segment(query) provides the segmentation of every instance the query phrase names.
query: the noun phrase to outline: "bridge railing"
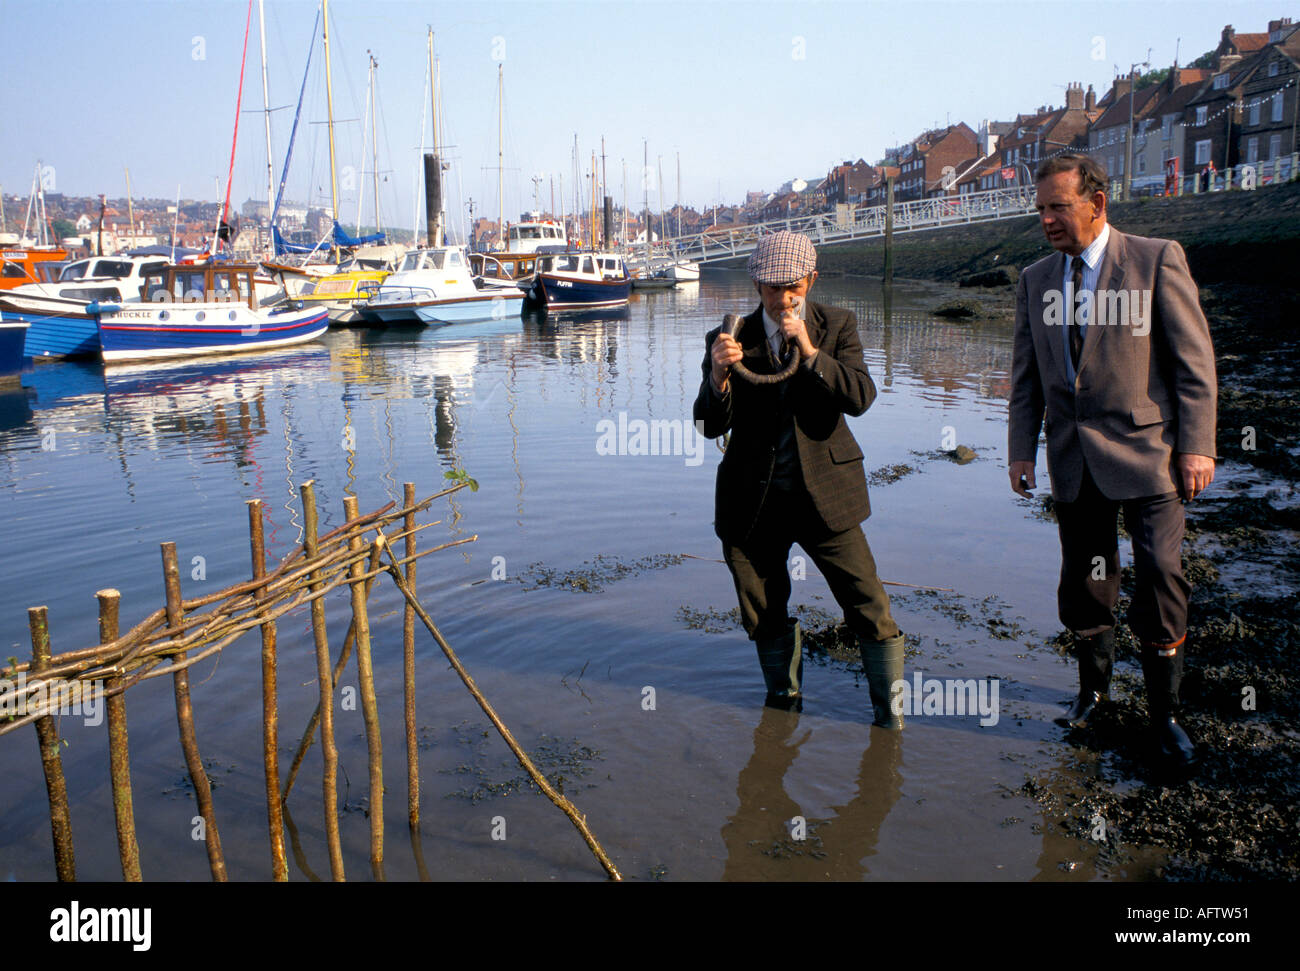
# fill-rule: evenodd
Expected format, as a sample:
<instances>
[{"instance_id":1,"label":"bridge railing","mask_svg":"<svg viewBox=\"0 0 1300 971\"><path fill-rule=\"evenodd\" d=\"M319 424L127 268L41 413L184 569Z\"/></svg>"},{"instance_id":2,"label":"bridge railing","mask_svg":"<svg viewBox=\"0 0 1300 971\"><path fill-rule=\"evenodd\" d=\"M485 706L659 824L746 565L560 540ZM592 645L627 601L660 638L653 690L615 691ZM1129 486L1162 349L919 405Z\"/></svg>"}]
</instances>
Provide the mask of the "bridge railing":
<instances>
[{"instance_id":1,"label":"bridge railing","mask_svg":"<svg viewBox=\"0 0 1300 971\"><path fill-rule=\"evenodd\" d=\"M656 242L655 254L706 262L741 256L751 251L762 236L784 230L806 234L817 244L884 235L886 220L886 206L854 208L848 215L826 212L742 225L723 231L715 229ZM1018 217L1035 212L1035 189L1027 187L1005 188L894 204L894 232L916 231L958 223Z\"/></svg>"}]
</instances>

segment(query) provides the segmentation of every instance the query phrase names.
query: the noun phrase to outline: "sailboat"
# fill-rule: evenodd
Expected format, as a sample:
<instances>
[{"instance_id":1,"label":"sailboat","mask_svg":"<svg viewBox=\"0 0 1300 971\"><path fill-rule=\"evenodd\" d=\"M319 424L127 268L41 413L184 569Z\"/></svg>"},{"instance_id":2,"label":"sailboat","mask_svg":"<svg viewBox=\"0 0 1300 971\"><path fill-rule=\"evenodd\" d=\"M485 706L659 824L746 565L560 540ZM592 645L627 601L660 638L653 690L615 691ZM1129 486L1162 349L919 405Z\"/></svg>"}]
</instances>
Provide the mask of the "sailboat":
<instances>
[{"instance_id":1,"label":"sailboat","mask_svg":"<svg viewBox=\"0 0 1300 971\"><path fill-rule=\"evenodd\" d=\"M342 326L363 323L356 306L367 299L388 276L399 251L392 247L373 247L387 239L382 232L354 237L345 231L338 221L338 210L331 65L329 51L328 0L323 0L317 18L322 24L323 49L325 60L329 134L332 226L328 262L310 262L321 251L324 241L312 248L288 243L280 233L277 218L293 149L311 57L310 49L281 182L272 214L272 240L277 255L261 264L282 284L289 295L305 304L327 312L331 324ZM379 209L377 159L377 141L374 137L375 113L374 73L378 63L368 51L369 61L369 105L375 154L374 171L374 202L377 223ZM300 262L284 258L290 254L305 256ZM346 249L351 255L345 258L340 253ZM370 248L376 252L367 253L361 248ZM314 49L315 31L313 27L312 44Z\"/></svg>"}]
</instances>

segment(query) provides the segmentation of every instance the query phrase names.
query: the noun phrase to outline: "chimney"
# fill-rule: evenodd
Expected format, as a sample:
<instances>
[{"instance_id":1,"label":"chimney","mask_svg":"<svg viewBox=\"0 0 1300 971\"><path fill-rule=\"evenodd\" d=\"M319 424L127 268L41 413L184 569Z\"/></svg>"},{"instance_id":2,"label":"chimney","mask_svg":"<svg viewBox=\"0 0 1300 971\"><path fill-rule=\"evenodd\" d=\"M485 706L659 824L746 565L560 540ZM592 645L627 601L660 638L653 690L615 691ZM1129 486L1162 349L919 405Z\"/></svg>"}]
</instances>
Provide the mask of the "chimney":
<instances>
[{"instance_id":1,"label":"chimney","mask_svg":"<svg viewBox=\"0 0 1300 971\"><path fill-rule=\"evenodd\" d=\"M1091 83L1087 89L1085 99L1085 104L1084 106L1086 111L1093 111L1096 107L1096 95Z\"/></svg>"},{"instance_id":2,"label":"chimney","mask_svg":"<svg viewBox=\"0 0 1300 971\"><path fill-rule=\"evenodd\" d=\"M1235 46L1235 31L1231 24L1224 26L1221 35L1220 49L1232 46Z\"/></svg>"},{"instance_id":3,"label":"chimney","mask_svg":"<svg viewBox=\"0 0 1300 971\"><path fill-rule=\"evenodd\" d=\"M1182 75L1182 69L1175 64L1171 69L1168 80L1168 91L1173 94L1182 83L1181 77Z\"/></svg>"},{"instance_id":4,"label":"chimney","mask_svg":"<svg viewBox=\"0 0 1300 971\"><path fill-rule=\"evenodd\" d=\"M1066 98L1066 106L1067 110L1079 110L1083 108L1084 100L1084 95L1082 84L1078 82L1074 82L1067 85Z\"/></svg>"}]
</instances>

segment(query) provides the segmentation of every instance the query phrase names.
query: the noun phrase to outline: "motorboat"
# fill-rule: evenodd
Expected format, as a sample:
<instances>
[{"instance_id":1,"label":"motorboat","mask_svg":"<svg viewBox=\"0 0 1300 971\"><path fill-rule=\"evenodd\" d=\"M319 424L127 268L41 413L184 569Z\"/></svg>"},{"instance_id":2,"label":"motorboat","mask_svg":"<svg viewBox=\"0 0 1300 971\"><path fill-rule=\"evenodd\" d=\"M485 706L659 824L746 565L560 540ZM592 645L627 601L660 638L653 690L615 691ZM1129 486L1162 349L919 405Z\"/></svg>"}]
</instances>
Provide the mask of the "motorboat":
<instances>
[{"instance_id":1,"label":"motorboat","mask_svg":"<svg viewBox=\"0 0 1300 971\"><path fill-rule=\"evenodd\" d=\"M328 315L324 309L304 307L302 303L285 299L273 306L260 306L256 294L255 263L209 263L198 265L169 264L146 277L140 302L93 302L85 309L97 319L102 357L105 362L228 354L288 346L316 339L328 329Z\"/></svg>"},{"instance_id":2,"label":"motorboat","mask_svg":"<svg viewBox=\"0 0 1300 971\"><path fill-rule=\"evenodd\" d=\"M569 309L585 310L627 306L632 281L621 255L609 252L581 252L539 255L535 277L526 295L528 307L551 311Z\"/></svg>"},{"instance_id":3,"label":"motorboat","mask_svg":"<svg viewBox=\"0 0 1300 971\"><path fill-rule=\"evenodd\" d=\"M479 288L475 284L469 262L462 245L412 249L408 251L397 271L383 281L368 300L354 305L367 323L389 325L438 325L495 319L519 313L524 294L516 288Z\"/></svg>"}]
</instances>

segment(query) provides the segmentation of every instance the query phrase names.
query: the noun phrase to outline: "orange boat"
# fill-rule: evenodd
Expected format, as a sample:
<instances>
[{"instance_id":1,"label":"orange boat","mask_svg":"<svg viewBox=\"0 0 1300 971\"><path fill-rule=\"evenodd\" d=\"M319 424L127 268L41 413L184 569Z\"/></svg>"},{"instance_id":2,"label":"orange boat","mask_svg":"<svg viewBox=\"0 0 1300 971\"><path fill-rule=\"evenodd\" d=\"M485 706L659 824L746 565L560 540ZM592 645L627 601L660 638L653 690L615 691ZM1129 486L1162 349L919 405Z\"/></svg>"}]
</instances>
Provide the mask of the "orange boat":
<instances>
[{"instance_id":1,"label":"orange boat","mask_svg":"<svg viewBox=\"0 0 1300 971\"><path fill-rule=\"evenodd\" d=\"M67 259L67 251L60 247L26 247L20 246L6 247L0 246L0 290L8 290L27 284L43 282L37 270L37 264L52 261L59 262Z\"/></svg>"}]
</instances>

